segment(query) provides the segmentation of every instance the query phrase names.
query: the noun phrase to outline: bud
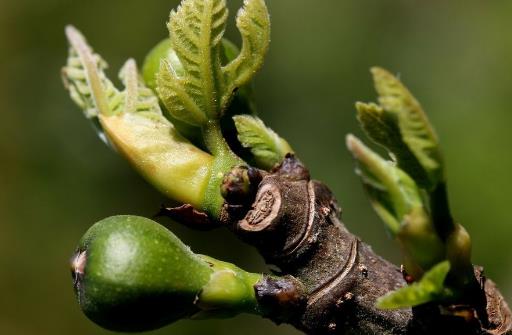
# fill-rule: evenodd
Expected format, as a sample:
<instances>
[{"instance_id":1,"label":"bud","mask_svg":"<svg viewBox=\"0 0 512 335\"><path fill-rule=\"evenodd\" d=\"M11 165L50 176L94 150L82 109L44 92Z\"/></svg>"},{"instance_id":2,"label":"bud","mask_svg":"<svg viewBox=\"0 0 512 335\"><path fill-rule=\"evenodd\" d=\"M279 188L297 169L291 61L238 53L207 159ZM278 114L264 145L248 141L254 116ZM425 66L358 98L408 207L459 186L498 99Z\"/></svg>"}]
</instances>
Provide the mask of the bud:
<instances>
[{"instance_id":1,"label":"bud","mask_svg":"<svg viewBox=\"0 0 512 335\"><path fill-rule=\"evenodd\" d=\"M404 217L400 230L397 235L397 239L401 246L404 256L404 264L406 272L416 280L420 279L423 275L423 273L445 258L445 248L443 243L437 234L429 216L423 207L416 207L409 214Z\"/></svg>"},{"instance_id":2,"label":"bud","mask_svg":"<svg viewBox=\"0 0 512 335\"><path fill-rule=\"evenodd\" d=\"M474 273L473 266L471 262L471 251L472 247L470 235L464 227L459 224L455 224L455 229L451 232L446 241L446 257L452 265L452 274L451 278L455 280L455 285L461 287L465 287L474 281Z\"/></svg>"}]
</instances>

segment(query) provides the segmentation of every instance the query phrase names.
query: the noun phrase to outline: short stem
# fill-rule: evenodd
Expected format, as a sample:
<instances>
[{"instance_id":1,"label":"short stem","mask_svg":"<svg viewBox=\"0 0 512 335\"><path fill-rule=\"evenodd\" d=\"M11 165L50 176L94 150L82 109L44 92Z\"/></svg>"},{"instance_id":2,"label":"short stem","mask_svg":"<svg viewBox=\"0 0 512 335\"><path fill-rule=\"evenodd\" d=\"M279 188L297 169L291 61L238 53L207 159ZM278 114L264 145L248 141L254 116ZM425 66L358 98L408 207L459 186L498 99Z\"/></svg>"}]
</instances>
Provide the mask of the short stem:
<instances>
[{"instance_id":1,"label":"short stem","mask_svg":"<svg viewBox=\"0 0 512 335\"><path fill-rule=\"evenodd\" d=\"M475 278L473 266L471 260L471 240L464 228L454 221L450 211L448 197L447 186L445 182L441 182L430 194L430 205L432 220L437 233L447 246L447 257L451 263L451 270L447 282L452 286L465 294L469 291L479 291L479 286Z\"/></svg>"},{"instance_id":2,"label":"short stem","mask_svg":"<svg viewBox=\"0 0 512 335\"><path fill-rule=\"evenodd\" d=\"M203 209L214 218L218 218L224 202L224 200L221 194L220 187L222 181L225 173L230 172L234 166L246 164L246 163L232 151L224 138L222 133L219 120L209 120L202 130L205 143L210 153L214 155L214 160L210 178L203 203Z\"/></svg>"},{"instance_id":3,"label":"short stem","mask_svg":"<svg viewBox=\"0 0 512 335\"><path fill-rule=\"evenodd\" d=\"M261 314L255 291L255 285L263 279L263 275L247 272L230 263L220 261L204 255L200 255L211 267L213 271L207 284L203 287L196 303L204 310L200 313L205 317L218 317L223 315L238 314L243 312L255 314Z\"/></svg>"},{"instance_id":4,"label":"short stem","mask_svg":"<svg viewBox=\"0 0 512 335\"><path fill-rule=\"evenodd\" d=\"M450 211L446 183L444 182L440 182L433 191L429 193L430 208L431 212L432 220L434 224L436 231L443 241L445 241L450 233L455 229L455 225Z\"/></svg>"}]
</instances>

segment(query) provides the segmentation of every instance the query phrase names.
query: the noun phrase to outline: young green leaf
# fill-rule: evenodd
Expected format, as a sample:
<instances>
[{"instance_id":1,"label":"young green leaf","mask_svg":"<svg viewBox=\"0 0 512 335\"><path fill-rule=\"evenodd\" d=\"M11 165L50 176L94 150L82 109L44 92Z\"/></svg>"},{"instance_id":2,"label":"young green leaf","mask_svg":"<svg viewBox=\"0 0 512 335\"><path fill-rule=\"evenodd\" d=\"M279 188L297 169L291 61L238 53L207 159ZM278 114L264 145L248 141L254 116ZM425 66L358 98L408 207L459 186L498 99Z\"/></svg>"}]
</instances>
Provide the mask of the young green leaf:
<instances>
[{"instance_id":1,"label":"young green leaf","mask_svg":"<svg viewBox=\"0 0 512 335\"><path fill-rule=\"evenodd\" d=\"M107 65L105 61L91 50L82 34L72 26L67 26L65 32L70 44L69 53L66 66L62 70L62 77L66 88L69 92L72 99L84 112L85 117L90 120L98 136L108 145L110 145L98 120L98 114L111 114L124 107L122 105L124 100L123 93L116 89L110 80L106 77L105 72Z\"/></svg>"},{"instance_id":2,"label":"young green leaf","mask_svg":"<svg viewBox=\"0 0 512 335\"><path fill-rule=\"evenodd\" d=\"M163 60L157 78L158 92L164 104L171 114L176 118L196 126L203 126L208 119L216 119L220 117L219 97L222 93L224 84L221 71L220 44L225 29L228 13L225 0L184 0L176 11L171 11L168 26L171 44L185 72L181 76L169 62Z\"/></svg>"},{"instance_id":3,"label":"young green leaf","mask_svg":"<svg viewBox=\"0 0 512 335\"><path fill-rule=\"evenodd\" d=\"M450 270L450 265L449 261L444 261L432 267L428 272L427 271L421 279L421 280L410 285L391 292L377 300L376 306L381 309L393 309L408 308L430 302L437 301L448 298L452 296L452 291L444 286L444 282L448 273Z\"/></svg>"},{"instance_id":4,"label":"young green leaf","mask_svg":"<svg viewBox=\"0 0 512 335\"><path fill-rule=\"evenodd\" d=\"M184 71L178 71L175 66L166 60L162 61L157 79L158 92L164 104L173 117L195 126L204 126L207 121L219 119L227 108L236 90L247 84L262 65L264 56L267 51L270 37L270 20L264 0L246 0L237 18L237 26L241 33L243 42L242 49L238 55L224 66L222 64L223 57L221 43L225 28L228 13L225 0L184 0L177 11L172 11L168 25L170 36L171 46L180 62L180 68Z\"/></svg>"},{"instance_id":5,"label":"young green leaf","mask_svg":"<svg viewBox=\"0 0 512 335\"><path fill-rule=\"evenodd\" d=\"M229 117L234 115L245 114L255 115L257 110L254 98L254 82L250 80L242 86L237 87L228 107L226 104L225 115ZM240 49L232 42L224 37L222 42L224 54L222 60L224 64L228 64L237 58L240 53Z\"/></svg>"},{"instance_id":6,"label":"young green leaf","mask_svg":"<svg viewBox=\"0 0 512 335\"><path fill-rule=\"evenodd\" d=\"M86 117L90 118L94 118L100 113L108 115L114 113L120 108L122 108L122 95L107 78L104 72L107 66L100 56L94 53L88 45L82 34L72 26L67 26L65 31L70 44L69 56L67 61L67 65L62 70L64 80L67 87L73 100L84 110Z\"/></svg>"},{"instance_id":7,"label":"young green leaf","mask_svg":"<svg viewBox=\"0 0 512 335\"><path fill-rule=\"evenodd\" d=\"M422 206L421 196L418 188L415 182L406 173L389 161L385 160L366 146L358 139L352 135L347 135L347 146L358 163L358 167L357 172L362 179L371 201L373 207L392 233L397 234L400 229L400 225L405 215L409 213L415 208Z\"/></svg>"},{"instance_id":8,"label":"young green leaf","mask_svg":"<svg viewBox=\"0 0 512 335\"><path fill-rule=\"evenodd\" d=\"M357 102L356 105L358 121L369 138L386 149L397 163L399 167L409 174L419 185L424 187L429 185L429 181L426 172L414 154L409 148L402 138L396 115L387 111L380 106L372 103L369 104Z\"/></svg>"},{"instance_id":9,"label":"young green leaf","mask_svg":"<svg viewBox=\"0 0 512 335\"><path fill-rule=\"evenodd\" d=\"M375 67L371 71L373 75L376 89L379 95L379 103L386 112L393 114L396 118L402 139L409 149L414 155L424 170L428 178L427 180L416 180L430 191L440 182L444 180L442 158L437 137L424 112L421 106L405 86L395 77L384 69ZM417 168L414 166L403 165L402 168L406 171L410 171Z\"/></svg>"},{"instance_id":10,"label":"young green leaf","mask_svg":"<svg viewBox=\"0 0 512 335\"><path fill-rule=\"evenodd\" d=\"M83 37L76 29L69 26L66 30L71 45L69 63L63 70L73 99L81 108L86 110L86 114L97 122L112 145L155 187L170 198L183 203L189 203L198 208L202 206L213 163L213 157L197 148L179 134L174 127L162 114L157 98L151 89L147 88L140 79L134 60L128 60L119 74L126 88L122 91L115 88L103 71L106 66L105 62L99 62L100 56L95 56Z\"/></svg>"},{"instance_id":11,"label":"young green leaf","mask_svg":"<svg viewBox=\"0 0 512 335\"><path fill-rule=\"evenodd\" d=\"M143 85L139 79L137 69L134 62L128 61L122 71L121 76L126 87L125 107L122 112L112 116L100 115L100 121L108 136L118 149L137 169L140 173L158 189L170 198L184 203L188 203L198 208L202 205L213 161L213 157L197 148L179 134L174 127L162 114L157 98L151 90Z\"/></svg>"},{"instance_id":12,"label":"young green leaf","mask_svg":"<svg viewBox=\"0 0 512 335\"><path fill-rule=\"evenodd\" d=\"M243 147L250 149L258 167L269 170L274 166L282 161L287 153L292 153L293 151L288 143L284 139L280 137L271 129L265 126L265 124L257 117L246 115L238 115L233 117L238 133L238 138Z\"/></svg>"},{"instance_id":13,"label":"young green leaf","mask_svg":"<svg viewBox=\"0 0 512 335\"><path fill-rule=\"evenodd\" d=\"M270 18L264 0L244 0L244 6L239 12L237 18L237 25L242 37L242 48L238 56L231 62L222 69L225 76L227 85L221 103L222 109L226 108L234 91L249 82L263 64L264 58L268 50L270 39Z\"/></svg>"}]
</instances>

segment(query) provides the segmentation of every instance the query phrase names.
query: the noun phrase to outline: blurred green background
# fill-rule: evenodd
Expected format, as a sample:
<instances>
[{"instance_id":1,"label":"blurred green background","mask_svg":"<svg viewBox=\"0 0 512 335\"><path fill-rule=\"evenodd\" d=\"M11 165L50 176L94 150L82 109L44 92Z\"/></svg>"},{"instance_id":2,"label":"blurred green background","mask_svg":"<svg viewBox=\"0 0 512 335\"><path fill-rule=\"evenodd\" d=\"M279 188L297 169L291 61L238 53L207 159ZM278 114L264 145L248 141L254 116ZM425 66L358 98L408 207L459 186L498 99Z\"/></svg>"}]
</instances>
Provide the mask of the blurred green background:
<instances>
[{"instance_id":1,"label":"blurred green background","mask_svg":"<svg viewBox=\"0 0 512 335\"><path fill-rule=\"evenodd\" d=\"M256 78L259 114L290 142L318 179L325 181L335 192L344 210L344 219L349 228L374 246L378 252L398 263L396 246L386 238L383 227L371 209L353 172L353 164L344 146L344 137L349 131L361 135L355 120L353 102L374 99L368 68L373 65L381 65L400 75L426 108L441 138L448 165L450 194L455 215L471 232L474 242L474 261L485 266L488 275L495 279L508 298L512 299L511 205L512 197L512 107L512 1L326 0L267 0L273 23L272 44L264 70ZM177 5L177 1L89 0L0 0L0 334L19 335L108 334L82 316L73 295L68 260L79 238L92 223L104 217L120 213L152 216L164 200L100 141L62 87L59 71L65 61L67 48L63 32L65 24L72 23L82 30L96 50L110 63L113 77L126 57L135 57L140 63L148 49L166 35L165 23L170 9ZM263 262L252 248L243 245L226 231L203 233L173 225L173 231L196 251L234 262L247 270L264 271ZM290 327L276 325L256 317L240 316L233 320L183 321L151 334L299 334ZM238 40L232 19L227 36ZM231 14L241 5L241 0L230 0Z\"/></svg>"}]
</instances>

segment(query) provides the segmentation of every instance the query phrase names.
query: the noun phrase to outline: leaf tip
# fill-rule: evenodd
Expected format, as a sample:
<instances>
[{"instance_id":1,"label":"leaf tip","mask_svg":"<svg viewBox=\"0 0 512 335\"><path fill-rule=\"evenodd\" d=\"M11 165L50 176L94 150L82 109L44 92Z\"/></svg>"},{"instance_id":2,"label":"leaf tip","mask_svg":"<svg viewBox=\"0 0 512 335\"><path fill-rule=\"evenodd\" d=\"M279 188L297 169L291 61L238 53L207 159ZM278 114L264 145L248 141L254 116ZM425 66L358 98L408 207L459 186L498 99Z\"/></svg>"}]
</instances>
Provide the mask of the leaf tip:
<instances>
[{"instance_id":1,"label":"leaf tip","mask_svg":"<svg viewBox=\"0 0 512 335\"><path fill-rule=\"evenodd\" d=\"M72 39L72 37L77 35L80 34L79 32L73 25L69 24L65 26L65 35L69 38L67 39Z\"/></svg>"},{"instance_id":2,"label":"leaf tip","mask_svg":"<svg viewBox=\"0 0 512 335\"><path fill-rule=\"evenodd\" d=\"M366 104L366 103L358 101L355 104L356 111L357 109L358 111L363 108Z\"/></svg>"},{"instance_id":3,"label":"leaf tip","mask_svg":"<svg viewBox=\"0 0 512 335\"><path fill-rule=\"evenodd\" d=\"M346 136L346 146L351 153L357 158L358 157L362 147L364 146L361 140L354 135L353 134L349 134L347 135Z\"/></svg>"},{"instance_id":4,"label":"leaf tip","mask_svg":"<svg viewBox=\"0 0 512 335\"><path fill-rule=\"evenodd\" d=\"M370 68L370 71L375 80L375 78L380 78L384 77L393 76L389 71L382 67L376 66L374 66Z\"/></svg>"}]
</instances>

